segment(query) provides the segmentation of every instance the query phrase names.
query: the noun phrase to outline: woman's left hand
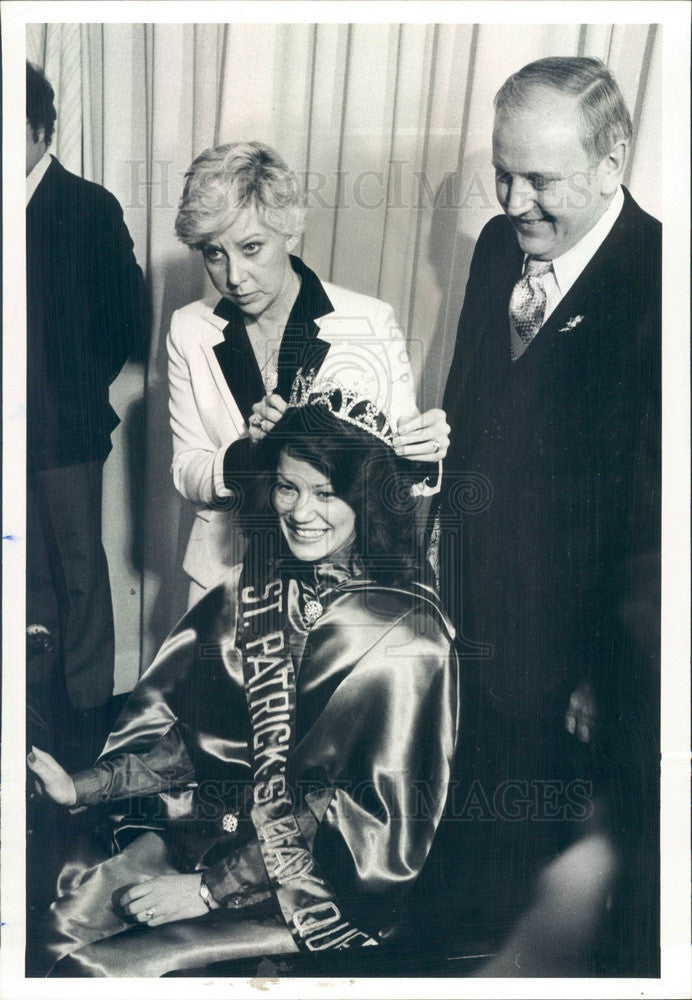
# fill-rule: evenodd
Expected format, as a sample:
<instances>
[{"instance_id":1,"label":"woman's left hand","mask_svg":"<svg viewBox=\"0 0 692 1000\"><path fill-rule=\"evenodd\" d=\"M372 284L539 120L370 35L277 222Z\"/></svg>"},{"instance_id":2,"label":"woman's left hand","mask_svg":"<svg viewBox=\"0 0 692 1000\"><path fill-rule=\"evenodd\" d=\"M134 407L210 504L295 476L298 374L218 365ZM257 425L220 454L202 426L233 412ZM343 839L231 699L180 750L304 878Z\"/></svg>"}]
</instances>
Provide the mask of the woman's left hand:
<instances>
[{"instance_id":1,"label":"woman's left hand","mask_svg":"<svg viewBox=\"0 0 692 1000\"><path fill-rule=\"evenodd\" d=\"M36 790L38 794L46 794L53 802L70 808L76 804L76 789L72 778L50 754L33 746L27 758L28 765L36 776Z\"/></svg>"},{"instance_id":2,"label":"woman's left hand","mask_svg":"<svg viewBox=\"0 0 692 1000\"><path fill-rule=\"evenodd\" d=\"M159 876L131 886L121 898L120 904L125 913L139 922L152 927L178 920L200 917L209 911L199 894L201 874L180 874Z\"/></svg>"},{"instance_id":3,"label":"woman's left hand","mask_svg":"<svg viewBox=\"0 0 692 1000\"><path fill-rule=\"evenodd\" d=\"M420 415L399 420L393 443L397 455L415 461L436 462L445 458L449 447L449 438L450 428L446 419L446 413L440 409L431 409Z\"/></svg>"}]
</instances>

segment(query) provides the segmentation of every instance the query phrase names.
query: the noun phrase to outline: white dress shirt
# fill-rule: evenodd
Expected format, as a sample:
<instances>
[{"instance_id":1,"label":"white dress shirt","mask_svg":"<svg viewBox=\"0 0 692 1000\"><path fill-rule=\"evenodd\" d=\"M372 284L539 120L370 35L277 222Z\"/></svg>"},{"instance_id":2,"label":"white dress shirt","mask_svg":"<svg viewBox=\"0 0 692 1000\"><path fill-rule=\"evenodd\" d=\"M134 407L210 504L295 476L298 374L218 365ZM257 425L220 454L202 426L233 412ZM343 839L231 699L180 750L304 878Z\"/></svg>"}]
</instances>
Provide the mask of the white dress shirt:
<instances>
[{"instance_id":1,"label":"white dress shirt","mask_svg":"<svg viewBox=\"0 0 692 1000\"><path fill-rule=\"evenodd\" d=\"M619 187L609 206L596 223L576 245L552 261L553 269L540 277L540 281L546 293L546 307L543 319L544 323L552 313L586 267L610 232L624 205L624 195L621 187ZM524 258L525 265L528 254Z\"/></svg>"},{"instance_id":2,"label":"white dress shirt","mask_svg":"<svg viewBox=\"0 0 692 1000\"><path fill-rule=\"evenodd\" d=\"M47 150L35 165L29 174L26 178L26 205L28 205L51 163L51 155Z\"/></svg>"},{"instance_id":3,"label":"white dress shirt","mask_svg":"<svg viewBox=\"0 0 692 1000\"><path fill-rule=\"evenodd\" d=\"M589 263L612 229L624 205L624 196L621 186L617 191L610 204L604 213L588 233L572 248L553 260L553 272L545 277L551 279L546 282L547 301L544 322L557 306Z\"/></svg>"}]
</instances>

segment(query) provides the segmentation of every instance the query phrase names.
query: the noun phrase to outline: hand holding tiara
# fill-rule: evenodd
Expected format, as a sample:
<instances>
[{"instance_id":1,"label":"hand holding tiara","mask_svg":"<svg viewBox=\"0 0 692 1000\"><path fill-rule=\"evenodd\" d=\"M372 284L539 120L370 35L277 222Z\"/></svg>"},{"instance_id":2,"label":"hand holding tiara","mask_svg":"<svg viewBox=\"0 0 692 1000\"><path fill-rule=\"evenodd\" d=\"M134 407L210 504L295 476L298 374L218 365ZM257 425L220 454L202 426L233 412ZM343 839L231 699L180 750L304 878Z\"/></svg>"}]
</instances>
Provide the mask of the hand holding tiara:
<instances>
[{"instance_id":1,"label":"hand holding tiara","mask_svg":"<svg viewBox=\"0 0 692 1000\"><path fill-rule=\"evenodd\" d=\"M255 444L259 443L280 419L287 407L285 400L276 393L266 394L263 399L253 405L251 415L248 422L248 431L251 441Z\"/></svg>"},{"instance_id":2,"label":"hand holding tiara","mask_svg":"<svg viewBox=\"0 0 692 1000\"><path fill-rule=\"evenodd\" d=\"M294 380L289 401L289 407L299 408L308 405L322 406L339 419L356 426L376 437L393 449L394 429L388 415L376 407L374 403L361 394L357 384L352 387L345 386L332 376L321 377L312 370L305 374L301 369Z\"/></svg>"},{"instance_id":3,"label":"hand holding tiara","mask_svg":"<svg viewBox=\"0 0 692 1000\"><path fill-rule=\"evenodd\" d=\"M431 409L422 414L399 420L393 443L397 455L414 461L427 462L437 462L444 459L448 451L450 428L443 409Z\"/></svg>"},{"instance_id":4,"label":"hand holding tiara","mask_svg":"<svg viewBox=\"0 0 692 1000\"><path fill-rule=\"evenodd\" d=\"M338 418L356 425L377 437L393 449L399 457L420 462L439 462L447 455L450 429L444 410L434 409L399 420L398 425L395 429L388 414L378 408L361 392L357 383L349 388L332 376L323 377L311 370L307 374L300 370L294 381L288 406L299 407L309 404L323 405Z\"/></svg>"}]
</instances>

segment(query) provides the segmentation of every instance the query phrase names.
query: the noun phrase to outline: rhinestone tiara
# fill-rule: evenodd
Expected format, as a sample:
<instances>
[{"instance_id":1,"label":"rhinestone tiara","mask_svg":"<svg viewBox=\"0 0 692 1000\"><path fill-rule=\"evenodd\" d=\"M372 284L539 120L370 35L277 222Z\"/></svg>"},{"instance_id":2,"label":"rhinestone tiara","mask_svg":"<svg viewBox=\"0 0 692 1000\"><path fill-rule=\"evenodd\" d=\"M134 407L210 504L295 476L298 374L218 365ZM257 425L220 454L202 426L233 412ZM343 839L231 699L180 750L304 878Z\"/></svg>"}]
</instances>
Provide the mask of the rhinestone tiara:
<instances>
[{"instance_id":1,"label":"rhinestone tiara","mask_svg":"<svg viewBox=\"0 0 692 1000\"><path fill-rule=\"evenodd\" d=\"M321 377L312 369L305 374L301 368L293 381L289 402L289 407L301 408L307 405L316 405L324 407L338 419L356 426L393 448L394 429L388 416L376 407L374 403L359 393L356 382L355 387L347 387L332 376Z\"/></svg>"}]
</instances>

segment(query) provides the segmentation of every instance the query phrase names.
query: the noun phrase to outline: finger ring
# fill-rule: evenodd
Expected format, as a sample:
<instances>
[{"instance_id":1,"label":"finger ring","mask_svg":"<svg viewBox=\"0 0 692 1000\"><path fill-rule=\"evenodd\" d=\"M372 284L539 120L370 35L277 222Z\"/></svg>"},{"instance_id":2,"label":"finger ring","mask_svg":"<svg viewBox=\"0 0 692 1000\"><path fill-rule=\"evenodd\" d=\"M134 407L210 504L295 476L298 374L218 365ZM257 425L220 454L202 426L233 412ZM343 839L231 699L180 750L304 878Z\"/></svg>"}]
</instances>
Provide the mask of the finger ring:
<instances>
[{"instance_id":1,"label":"finger ring","mask_svg":"<svg viewBox=\"0 0 692 1000\"><path fill-rule=\"evenodd\" d=\"M433 450L436 454L440 449L440 444L436 441L434 442L433 443Z\"/></svg>"},{"instance_id":2,"label":"finger ring","mask_svg":"<svg viewBox=\"0 0 692 1000\"><path fill-rule=\"evenodd\" d=\"M151 919L154 917L155 913L155 909L153 908L149 908L145 910L145 915L147 919Z\"/></svg>"}]
</instances>

